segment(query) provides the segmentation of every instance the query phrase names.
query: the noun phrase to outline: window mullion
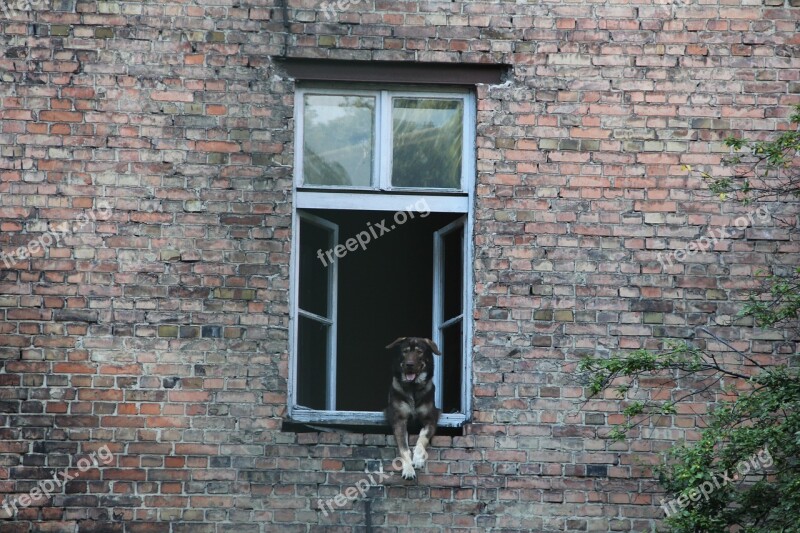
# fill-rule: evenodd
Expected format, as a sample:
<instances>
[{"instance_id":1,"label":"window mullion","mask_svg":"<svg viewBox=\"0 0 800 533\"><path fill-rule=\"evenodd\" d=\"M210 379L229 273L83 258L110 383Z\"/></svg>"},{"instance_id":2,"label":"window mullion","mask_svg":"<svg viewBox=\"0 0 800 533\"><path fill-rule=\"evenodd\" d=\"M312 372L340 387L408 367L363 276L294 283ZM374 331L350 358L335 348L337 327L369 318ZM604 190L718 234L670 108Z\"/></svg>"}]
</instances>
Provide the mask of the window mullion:
<instances>
[{"instance_id":1,"label":"window mullion","mask_svg":"<svg viewBox=\"0 0 800 533\"><path fill-rule=\"evenodd\" d=\"M373 153L375 154L372 164L373 170L373 176L371 188L376 189L381 189L383 169L383 156L381 151L384 144L382 131L384 119L383 118L382 91L377 91L375 99L376 101L375 124L374 126L375 130Z\"/></svg>"},{"instance_id":2,"label":"window mullion","mask_svg":"<svg viewBox=\"0 0 800 533\"><path fill-rule=\"evenodd\" d=\"M392 131L391 108L391 94L385 90L379 92L379 114L380 118L379 123L379 135L380 139L378 143L377 150L379 162L379 177L378 185L381 190L387 190L391 189L392 147L391 135Z\"/></svg>"},{"instance_id":3,"label":"window mullion","mask_svg":"<svg viewBox=\"0 0 800 533\"><path fill-rule=\"evenodd\" d=\"M327 409L332 410L336 410L337 374L337 343L338 311L338 261L335 260L329 267L329 277L328 281L329 295L329 305L328 307L332 322L328 336L329 342L327 357L326 368L328 383ZM330 245L329 249L333 249L338 242L339 230L338 225L334 225L329 241Z\"/></svg>"},{"instance_id":4,"label":"window mullion","mask_svg":"<svg viewBox=\"0 0 800 533\"><path fill-rule=\"evenodd\" d=\"M463 106L464 112L463 118L462 157L462 165L461 190L468 190L468 183L472 182L475 178L475 136L466 133L476 131L475 103L471 94L464 95L464 102Z\"/></svg>"},{"instance_id":5,"label":"window mullion","mask_svg":"<svg viewBox=\"0 0 800 533\"><path fill-rule=\"evenodd\" d=\"M296 133L296 143L294 153L295 179L295 184L304 185L303 159L304 133L304 102L305 94L302 89L298 89L295 98L295 114L294 121Z\"/></svg>"}]
</instances>

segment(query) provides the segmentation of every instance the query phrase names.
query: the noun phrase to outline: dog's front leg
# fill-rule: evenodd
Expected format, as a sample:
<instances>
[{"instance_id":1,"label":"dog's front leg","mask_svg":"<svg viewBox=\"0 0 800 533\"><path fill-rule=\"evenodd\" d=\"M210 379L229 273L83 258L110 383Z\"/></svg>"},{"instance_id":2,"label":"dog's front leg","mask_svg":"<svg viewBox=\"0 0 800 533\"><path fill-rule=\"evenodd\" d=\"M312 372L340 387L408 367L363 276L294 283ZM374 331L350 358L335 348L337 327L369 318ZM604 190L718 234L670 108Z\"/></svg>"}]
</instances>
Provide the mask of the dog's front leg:
<instances>
[{"instance_id":1,"label":"dog's front leg","mask_svg":"<svg viewBox=\"0 0 800 533\"><path fill-rule=\"evenodd\" d=\"M398 450L402 465L402 477L407 480L415 478L416 476L412 463L411 451L408 444L407 421L406 419L399 419L394 422L393 428Z\"/></svg>"},{"instance_id":2,"label":"dog's front leg","mask_svg":"<svg viewBox=\"0 0 800 533\"><path fill-rule=\"evenodd\" d=\"M423 468L428 457L428 454L426 448L434 434L436 426L433 424L426 424L420 431L417 442L414 449L412 466L416 469L420 469Z\"/></svg>"}]
</instances>

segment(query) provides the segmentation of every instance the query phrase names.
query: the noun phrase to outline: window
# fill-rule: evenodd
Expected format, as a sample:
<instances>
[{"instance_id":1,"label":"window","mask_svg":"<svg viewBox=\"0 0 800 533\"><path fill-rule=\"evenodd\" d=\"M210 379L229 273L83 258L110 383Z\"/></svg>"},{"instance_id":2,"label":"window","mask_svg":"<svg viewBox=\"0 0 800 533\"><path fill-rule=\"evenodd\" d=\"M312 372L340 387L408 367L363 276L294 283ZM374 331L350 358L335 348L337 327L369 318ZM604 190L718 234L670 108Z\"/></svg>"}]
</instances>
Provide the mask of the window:
<instances>
[{"instance_id":1,"label":"window","mask_svg":"<svg viewBox=\"0 0 800 533\"><path fill-rule=\"evenodd\" d=\"M303 422L337 422L351 424L381 424L391 378L392 354L383 348L399 336L432 337L443 353L435 358L436 405L442 409L441 426L459 426L468 418L471 405L470 382L471 237L472 203L474 184L474 96L469 90L307 86L297 89L295 104L296 141L291 296L290 418Z\"/></svg>"}]
</instances>

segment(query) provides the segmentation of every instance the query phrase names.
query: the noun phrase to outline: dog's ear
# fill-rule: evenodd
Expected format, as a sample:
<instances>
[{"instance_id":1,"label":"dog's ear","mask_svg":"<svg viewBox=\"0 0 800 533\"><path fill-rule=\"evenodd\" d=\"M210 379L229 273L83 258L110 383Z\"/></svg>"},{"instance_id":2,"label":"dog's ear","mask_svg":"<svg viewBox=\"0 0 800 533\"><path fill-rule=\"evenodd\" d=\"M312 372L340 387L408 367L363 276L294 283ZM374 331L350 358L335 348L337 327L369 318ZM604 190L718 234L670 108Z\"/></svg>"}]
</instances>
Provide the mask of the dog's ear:
<instances>
[{"instance_id":1,"label":"dog's ear","mask_svg":"<svg viewBox=\"0 0 800 533\"><path fill-rule=\"evenodd\" d=\"M435 342L429 339L426 338L422 340L424 340L426 344L430 347L433 353L437 355L441 355L440 351L438 347Z\"/></svg>"},{"instance_id":2,"label":"dog's ear","mask_svg":"<svg viewBox=\"0 0 800 533\"><path fill-rule=\"evenodd\" d=\"M408 337L398 337L397 339L390 344L385 347L387 349L391 349L395 347L398 344L405 340Z\"/></svg>"}]
</instances>

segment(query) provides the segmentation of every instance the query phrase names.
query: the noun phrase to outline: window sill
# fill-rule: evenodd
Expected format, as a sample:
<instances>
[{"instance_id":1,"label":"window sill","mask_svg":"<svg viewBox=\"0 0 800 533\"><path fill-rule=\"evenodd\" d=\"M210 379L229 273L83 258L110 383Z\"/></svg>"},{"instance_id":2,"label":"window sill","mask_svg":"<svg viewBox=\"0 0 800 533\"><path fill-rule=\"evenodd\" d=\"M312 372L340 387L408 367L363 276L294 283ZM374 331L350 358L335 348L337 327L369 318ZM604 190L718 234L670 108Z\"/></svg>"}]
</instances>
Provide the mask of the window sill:
<instances>
[{"instance_id":1,"label":"window sill","mask_svg":"<svg viewBox=\"0 0 800 533\"><path fill-rule=\"evenodd\" d=\"M393 435L391 427L386 424L364 423L366 424L354 424L323 422L302 422L288 418L284 418L282 422L280 431L286 433L308 433L315 432L319 433L330 432L364 434L374 434ZM461 426L438 426L436 432L437 436L465 436L465 429L462 424ZM412 422L409 426L409 431L411 435L418 434L420 429L419 425Z\"/></svg>"},{"instance_id":2,"label":"window sill","mask_svg":"<svg viewBox=\"0 0 800 533\"><path fill-rule=\"evenodd\" d=\"M376 426L387 425L383 412L361 411L328 411L311 409L295 406L289 413L288 419L299 423L312 424L335 424L353 426ZM438 427L462 427L466 422L466 416L461 413L448 413L440 415Z\"/></svg>"},{"instance_id":3,"label":"window sill","mask_svg":"<svg viewBox=\"0 0 800 533\"><path fill-rule=\"evenodd\" d=\"M468 196L468 191L458 188L432 187L394 187L386 188L366 186L351 186L337 185L333 186L313 184L297 184L297 191L303 193L314 192L352 194L353 193L360 193L372 195L387 194L410 195L429 195L452 196Z\"/></svg>"}]
</instances>

